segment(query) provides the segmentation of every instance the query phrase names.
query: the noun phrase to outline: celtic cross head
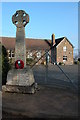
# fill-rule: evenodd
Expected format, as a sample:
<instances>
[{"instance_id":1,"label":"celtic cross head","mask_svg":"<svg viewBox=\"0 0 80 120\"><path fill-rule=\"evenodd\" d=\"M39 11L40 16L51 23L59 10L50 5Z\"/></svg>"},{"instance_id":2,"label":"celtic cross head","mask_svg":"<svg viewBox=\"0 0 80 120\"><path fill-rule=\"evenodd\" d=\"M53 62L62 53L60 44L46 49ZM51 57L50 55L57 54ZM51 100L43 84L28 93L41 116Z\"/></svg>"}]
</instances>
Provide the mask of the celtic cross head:
<instances>
[{"instance_id":1,"label":"celtic cross head","mask_svg":"<svg viewBox=\"0 0 80 120\"><path fill-rule=\"evenodd\" d=\"M17 25L15 26L19 28L25 27L28 22L29 24L29 16L26 12L22 10L20 10L16 11L16 13L12 16L12 20L13 24Z\"/></svg>"}]
</instances>

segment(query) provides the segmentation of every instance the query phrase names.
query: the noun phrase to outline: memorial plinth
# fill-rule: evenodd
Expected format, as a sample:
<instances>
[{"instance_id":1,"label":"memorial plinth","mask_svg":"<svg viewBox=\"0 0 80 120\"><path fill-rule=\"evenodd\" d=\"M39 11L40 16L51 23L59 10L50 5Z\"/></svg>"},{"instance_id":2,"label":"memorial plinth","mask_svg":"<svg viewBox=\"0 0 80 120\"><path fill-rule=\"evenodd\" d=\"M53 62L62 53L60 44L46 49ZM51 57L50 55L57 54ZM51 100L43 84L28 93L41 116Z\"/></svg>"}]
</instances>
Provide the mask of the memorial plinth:
<instances>
[{"instance_id":1,"label":"memorial plinth","mask_svg":"<svg viewBox=\"0 0 80 120\"><path fill-rule=\"evenodd\" d=\"M3 89L5 89L5 91L12 92L27 93L34 93L35 91L35 82L33 73L31 69L28 69L30 68L26 66L26 51L25 36L25 27L26 25L29 21L29 15L25 13L26 12L22 10L18 10L12 17L12 21L14 25L15 24L17 28L16 33L16 37L15 52L15 64L13 69L9 71L7 77L7 81L6 86L3 86Z\"/></svg>"},{"instance_id":2,"label":"memorial plinth","mask_svg":"<svg viewBox=\"0 0 80 120\"><path fill-rule=\"evenodd\" d=\"M34 77L32 72L33 71L28 69L27 73L26 70L27 69L17 69L19 70L15 69L13 69L8 72L7 81L6 85L13 85L26 86L31 86L32 84L33 82L34 84ZM13 72L13 76L12 74Z\"/></svg>"}]
</instances>

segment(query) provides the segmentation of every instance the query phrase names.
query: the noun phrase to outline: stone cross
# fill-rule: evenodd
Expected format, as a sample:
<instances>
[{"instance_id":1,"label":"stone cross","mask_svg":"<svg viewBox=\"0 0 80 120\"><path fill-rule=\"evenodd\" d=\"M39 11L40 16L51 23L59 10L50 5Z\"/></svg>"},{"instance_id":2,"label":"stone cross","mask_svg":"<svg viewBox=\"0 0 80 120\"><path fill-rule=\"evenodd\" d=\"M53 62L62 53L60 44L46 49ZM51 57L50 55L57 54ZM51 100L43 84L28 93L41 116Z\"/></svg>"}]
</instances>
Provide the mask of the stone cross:
<instances>
[{"instance_id":1,"label":"stone cross","mask_svg":"<svg viewBox=\"0 0 80 120\"><path fill-rule=\"evenodd\" d=\"M12 68L8 73L7 77L7 81L6 85L4 89L6 90L3 90L9 92L24 93L34 93L37 88L37 84L35 84L35 81L32 69L31 69L28 67L26 67L26 49L25 38L25 27L26 25L29 21L29 15L25 13L26 12L22 10L18 10L12 17L12 21L14 25L15 24L17 28L16 34L16 38L15 53L15 68ZM25 69L22 68L25 67L27 68L26 69L24 68ZM23 64L24 61L24 66Z\"/></svg>"},{"instance_id":2,"label":"stone cross","mask_svg":"<svg viewBox=\"0 0 80 120\"><path fill-rule=\"evenodd\" d=\"M16 11L16 13L12 16L12 20L13 24L15 24L17 28L16 35L16 39L15 52L15 61L20 60L22 60L24 63L24 67L26 67L26 49L25 36L25 27L28 22L29 24L29 16L26 12L22 10L20 10Z\"/></svg>"}]
</instances>

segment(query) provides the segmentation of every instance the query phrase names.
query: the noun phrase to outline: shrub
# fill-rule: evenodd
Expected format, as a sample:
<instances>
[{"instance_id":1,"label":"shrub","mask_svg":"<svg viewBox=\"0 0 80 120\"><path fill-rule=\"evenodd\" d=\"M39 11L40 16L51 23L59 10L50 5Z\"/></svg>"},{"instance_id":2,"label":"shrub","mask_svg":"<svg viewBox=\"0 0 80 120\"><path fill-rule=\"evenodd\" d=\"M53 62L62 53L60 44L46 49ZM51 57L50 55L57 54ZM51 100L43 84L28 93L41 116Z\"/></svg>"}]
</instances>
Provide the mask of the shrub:
<instances>
[{"instance_id":1,"label":"shrub","mask_svg":"<svg viewBox=\"0 0 80 120\"><path fill-rule=\"evenodd\" d=\"M2 47L0 43L0 89L1 91L2 83L2 53L1 50L2 52Z\"/></svg>"},{"instance_id":2,"label":"shrub","mask_svg":"<svg viewBox=\"0 0 80 120\"><path fill-rule=\"evenodd\" d=\"M59 62L59 66L60 65L63 63Z\"/></svg>"},{"instance_id":3,"label":"shrub","mask_svg":"<svg viewBox=\"0 0 80 120\"><path fill-rule=\"evenodd\" d=\"M35 61L31 58L27 58L26 60L26 64L29 65L33 64L34 62Z\"/></svg>"},{"instance_id":4,"label":"shrub","mask_svg":"<svg viewBox=\"0 0 80 120\"><path fill-rule=\"evenodd\" d=\"M80 58L78 58L79 63L80 62Z\"/></svg>"},{"instance_id":5,"label":"shrub","mask_svg":"<svg viewBox=\"0 0 80 120\"><path fill-rule=\"evenodd\" d=\"M6 84L7 74L11 67L11 64L10 66L9 61L6 49L3 45L2 47L2 85Z\"/></svg>"},{"instance_id":6,"label":"shrub","mask_svg":"<svg viewBox=\"0 0 80 120\"><path fill-rule=\"evenodd\" d=\"M66 65L62 62L59 62L59 65Z\"/></svg>"},{"instance_id":7,"label":"shrub","mask_svg":"<svg viewBox=\"0 0 80 120\"><path fill-rule=\"evenodd\" d=\"M74 61L74 64L79 64L79 61Z\"/></svg>"}]
</instances>

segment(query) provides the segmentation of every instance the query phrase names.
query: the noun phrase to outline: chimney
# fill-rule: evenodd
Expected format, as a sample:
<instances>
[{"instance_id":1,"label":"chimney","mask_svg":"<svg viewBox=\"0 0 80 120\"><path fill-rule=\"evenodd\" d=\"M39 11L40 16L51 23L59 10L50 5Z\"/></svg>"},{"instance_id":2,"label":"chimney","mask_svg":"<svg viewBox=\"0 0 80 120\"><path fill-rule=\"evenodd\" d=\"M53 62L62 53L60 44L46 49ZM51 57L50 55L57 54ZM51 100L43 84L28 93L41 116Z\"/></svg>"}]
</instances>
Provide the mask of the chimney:
<instances>
[{"instance_id":1,"label":"chimney","mask_svg":"<svg viewBox=\"0 0 80 120\"><path fill-rule=\"evenodd\" d=\"M56 44L55 43L55 36L56 35L52 34L52 45Z\"/></svg>"}]
</instances>

